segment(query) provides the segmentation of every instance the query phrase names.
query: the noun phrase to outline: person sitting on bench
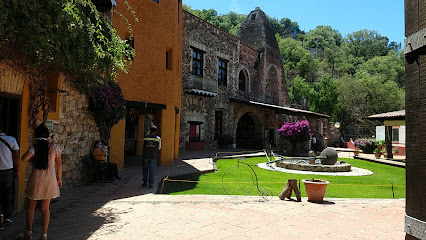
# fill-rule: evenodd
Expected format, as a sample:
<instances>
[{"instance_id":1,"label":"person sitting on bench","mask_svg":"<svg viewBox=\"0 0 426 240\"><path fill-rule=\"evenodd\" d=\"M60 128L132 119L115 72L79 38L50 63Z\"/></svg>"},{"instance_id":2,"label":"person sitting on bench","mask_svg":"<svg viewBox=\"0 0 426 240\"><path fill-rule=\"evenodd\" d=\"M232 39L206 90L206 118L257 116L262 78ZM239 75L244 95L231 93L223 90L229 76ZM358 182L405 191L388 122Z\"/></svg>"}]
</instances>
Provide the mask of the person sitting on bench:
<instances>
[{"instance_id":1,"label":"person sitting on bench","mask_svg":"<svg viewBox=\"0 0 426 240\"><path fill-rule=\"evenodd\" d=\"M96 141L94 147L92 154L95 160L100 161L106 164L108 173L107 175L108 179L114 180L112 179L116 178L114 179L120 179L118 175L118 169L117 164L109 162L107 159L107 155L106 151L103 151L103 149L108 149L105 147L103 148L102 142L100 141Z\"/></svg>"}]
</instances>

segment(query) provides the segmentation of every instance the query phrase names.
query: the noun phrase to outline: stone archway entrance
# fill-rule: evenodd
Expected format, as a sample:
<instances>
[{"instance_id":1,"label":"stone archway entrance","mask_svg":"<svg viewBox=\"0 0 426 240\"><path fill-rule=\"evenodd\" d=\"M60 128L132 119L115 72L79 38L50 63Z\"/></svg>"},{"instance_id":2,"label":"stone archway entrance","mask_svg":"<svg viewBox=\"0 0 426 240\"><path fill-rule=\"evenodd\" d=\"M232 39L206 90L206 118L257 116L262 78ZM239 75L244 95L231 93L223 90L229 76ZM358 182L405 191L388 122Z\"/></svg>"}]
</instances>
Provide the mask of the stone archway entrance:
<instances>
[{"instance_id":1,"label":"stone archway entrance","mask_svg":"<svg viewBox=\"0 0 426 240\"><path fill-rule=\"evenodd\" d=\"M262 139L259 121L254 113L244 113L238 122L236 133L236 144L238 148L258 149L262 147Z\"/></svg>"}]
</instances>

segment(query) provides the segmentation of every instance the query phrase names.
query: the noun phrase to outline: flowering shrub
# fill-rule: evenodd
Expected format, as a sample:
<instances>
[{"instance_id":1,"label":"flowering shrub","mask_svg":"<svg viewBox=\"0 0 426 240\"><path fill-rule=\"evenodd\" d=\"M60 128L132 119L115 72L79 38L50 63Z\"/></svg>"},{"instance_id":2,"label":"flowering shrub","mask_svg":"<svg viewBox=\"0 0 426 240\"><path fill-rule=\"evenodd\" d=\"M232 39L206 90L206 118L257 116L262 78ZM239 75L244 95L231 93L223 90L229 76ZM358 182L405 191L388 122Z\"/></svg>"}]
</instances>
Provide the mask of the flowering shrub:
<instances>
[{"instance_id":1,"label":"flowering shrub","mask_svg":"<svg viewBox=\"0 0 426 240\"><path fill-rule=\"evenodd\" d=\"M219 135L217 138L218 143L223 146L233 144L234 140L233 137L227 134L221 134L223 135Z\"/></svg>"},{"instance_id":2,"label":"flowering shrub","mask_svg":"<svg viewBox=\"0 0 426 240\"><path fill-rule=\"evenodd\" d=\"M122 119L125 117L125 101L121 90L118 84L112 84L108 85L102 85L95 94L96 102L96 106L94 107L94 111L95 117L98 121L103 123L111 127L118 123Z\"/></svg>"},{"instance_id":3,"label":"flowering shrub","mask_svg":"<svg viewBox=\"0 0 426 240\"><path fill-rule=\"evenodd\" d=\"M285 122L282 126L278 131L281 138L282 137L294 142L300 142L309 140L311 135L310 132L310 125L308 121L306 120L301 120L303 121L298 121L294 123L286 122Z\"/></svg>"},{"instance_id":4,"label":"flowering shrub","mask_svg":"<svg viewBox=\"0 0 426 240\"><path fill-rule=\"evenodd\" d=\"M365 153L373 153L374 149L378 147L377 146L374 140L370 139L358 139L354 141L355 148L356 147L360 149Z\"/></svg>"}]
</instances>

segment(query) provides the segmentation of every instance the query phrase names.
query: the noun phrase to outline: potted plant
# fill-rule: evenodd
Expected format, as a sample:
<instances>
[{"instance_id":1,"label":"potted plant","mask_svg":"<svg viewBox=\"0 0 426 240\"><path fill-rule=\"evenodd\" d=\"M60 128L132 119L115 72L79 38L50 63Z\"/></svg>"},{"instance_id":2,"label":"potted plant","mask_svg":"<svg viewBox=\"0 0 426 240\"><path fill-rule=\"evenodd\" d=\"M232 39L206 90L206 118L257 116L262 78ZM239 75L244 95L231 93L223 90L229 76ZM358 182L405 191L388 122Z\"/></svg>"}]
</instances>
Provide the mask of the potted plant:
<instances>
[{"instance_id":1,"label":"potted plant","mask_svg":"<svg viewBox=\"0 0 426 240\"><path fill-rule=\"evenodd\" d=\"M380 150L382 154L384 157L385 158L387 158L387 153L386 148L383 148Z\"/></svg>"},{"instance_id":2,"label":"potted plant","mask_svg":"<svg viewBox=\"0 0 426 240\"><path fill-rule=\"evenodd\" d=\"M356 147L363 151L363 153L370 154L372 154L375 148L377 148L377 146L374 140L370 139L358 139L354 141L355 148Z\"/></svg>"},{"instance_id":3,"label":"potted plant","mask_svg":"<svg viewBox=\"0 0 426 240\"><path fill-rule=\"evenodd\" d=\"M220 147L223 148L228 147L234 143L234 141L233 137L227 134L222 134L217 137L217 141Z\"/></svg>"},{"instance_id":4,"label":"potted plant","mask_svg":"<svg viewBox=\"0 0 426 240\"><path fill-rule=\"evenodd\" d=\"M303 179L302 182L304 183L306 192L308 199L308 201L313 202L322 202L325 195L327 186L329 183L329 181L317 179L311 178L313 179Z\"/></svg>"},{"instance_id":5,"label":"potted plant","mask_svg":"<svg viewBox=\"0 0 426 240\"><path fill-rule=\"evenodd\" d=\"M399 155L399 149L397 148L392 148L392 151L394 155Z\"/></svg>"},{"instance_id":6,"label":"potted plant","mask_svg":"<svg viewBox=\"0 0 426 240\"><path fill-rule=\"evenodd\" d=\"M374 143L376 144L378 149L384 149L385 144L385 140L378 140Z\"/></svg>"},{"instance_id":7,"label":"potted plant","mask_svg":"<svg viewBox=\"0 0 426 240\"><path fill-rule=\"evenodd\" d=\"M306 150L306 154L308 153L309 149L308 149L302 145L308 146L308 142L311 136L310 129L310 125L308 121L306 120L302 120L294 123L289 122L285 122L278 130L278 131L280 138L284 140L289 142L291 146L290 149L290 153L293 155L297 154L299 150L303 149ZM283 150L285 149L281 149L281 151Z\"/></svg>"},{"instance_id":8,"label":"potted plant","mask_svg":"<svg viewBox=\"0 0 426 240\"><path fill-rule=\"evenodd\" d=\"M380 158L382 153L381 150L382 149L376 148L373 150L375 157L376 158Z\"/></svg>"},{"instance_id":9,"label":"potted plant","mask_svg":"<svg viewBox=\"0 0 426 240\"><path fill-rule=\"evenodd\" d=\"M354 152L354 156L359 156L360 150L359 148L355 147Z\"/></svg>"}]
</instances>

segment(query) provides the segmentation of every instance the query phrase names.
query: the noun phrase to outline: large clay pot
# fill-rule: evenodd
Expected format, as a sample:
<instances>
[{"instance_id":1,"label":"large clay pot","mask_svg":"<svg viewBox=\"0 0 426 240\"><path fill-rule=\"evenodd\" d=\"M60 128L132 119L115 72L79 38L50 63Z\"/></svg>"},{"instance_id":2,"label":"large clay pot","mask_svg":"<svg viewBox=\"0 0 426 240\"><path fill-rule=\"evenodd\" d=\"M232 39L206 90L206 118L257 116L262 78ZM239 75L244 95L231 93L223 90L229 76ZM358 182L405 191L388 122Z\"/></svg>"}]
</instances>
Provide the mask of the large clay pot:
<instances>
[{"instance_id":1,"label":"large clay pot","mask_svg":"<svg viewBox=\"0 0 426 240\"><path fill-rule=\"evenodd\" d=\"M359 156L360 152L360 150L359 149L355 149L354 152L354 156Z\"/></svg>"},{"instance_id":2,"label":"large clay pot","mask_svg":"<svg viewBox=\"0 0 426 240\"><path fill-rule=\"evenodd\" d=\"M314 179L312 182L312 179L303 179L302 182L304 183L306 192L308 199L308 201L313 202L322 202L325 195L327 186L329 182L330 181Z\"/></svg>"}]
</instances>

